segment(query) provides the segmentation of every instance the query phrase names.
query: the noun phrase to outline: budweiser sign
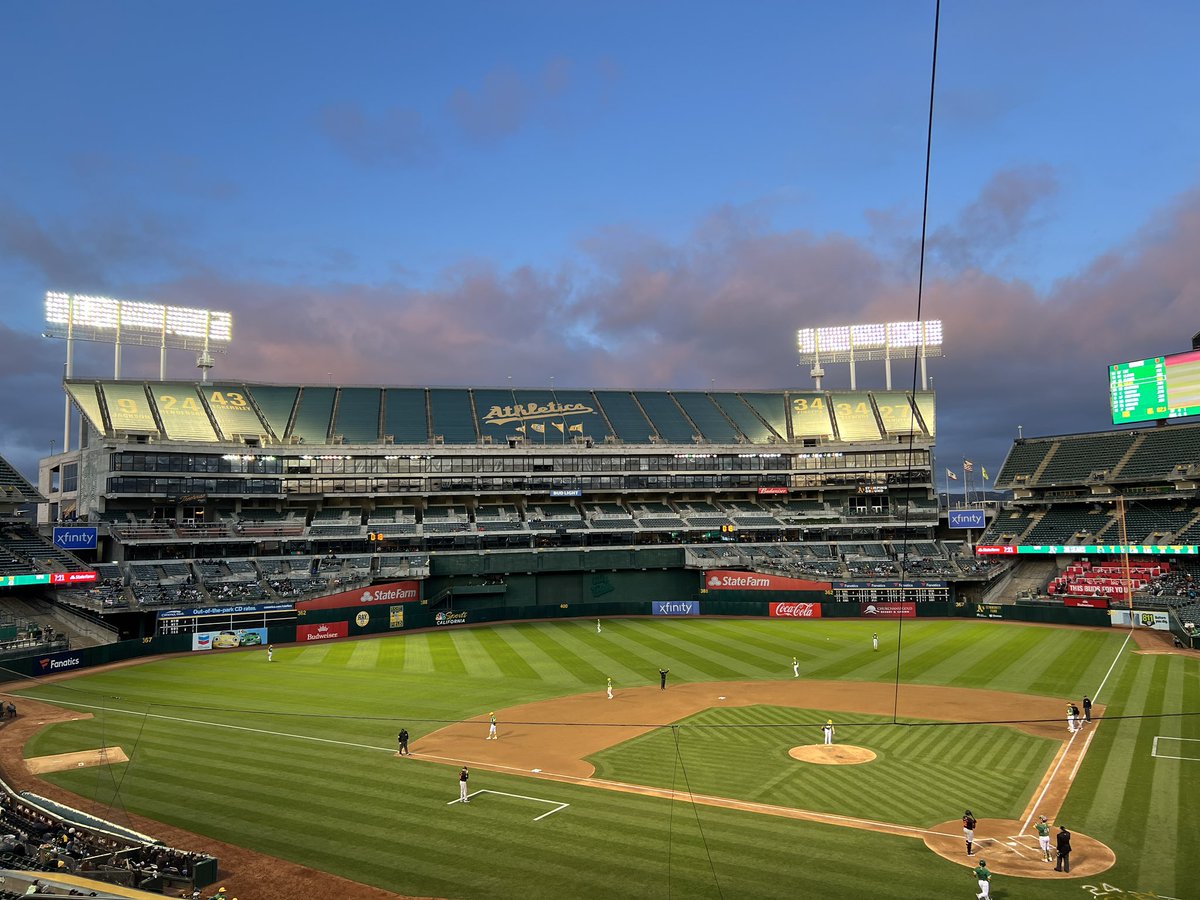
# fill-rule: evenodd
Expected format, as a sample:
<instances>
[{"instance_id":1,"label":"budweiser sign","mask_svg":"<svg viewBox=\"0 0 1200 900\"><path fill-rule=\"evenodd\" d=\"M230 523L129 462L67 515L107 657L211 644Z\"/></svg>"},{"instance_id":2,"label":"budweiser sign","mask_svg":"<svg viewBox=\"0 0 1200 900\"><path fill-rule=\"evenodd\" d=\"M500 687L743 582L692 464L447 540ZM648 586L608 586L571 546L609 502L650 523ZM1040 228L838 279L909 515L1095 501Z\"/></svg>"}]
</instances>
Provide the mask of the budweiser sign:
<instances>
[{"instance_id":1,"label":"budweiser sign","mask_svg":"<svg viewBox=\"0 0 1200 900\"><path fill-rule=\"evenodd\" d=\"M771 602L769 613L770 617L807 618L821 618L821 605L817 603Z\"/></svg>"},{"instance_id":2,"label":"budweiser sign","mask_svg":"<svg viewBox=\"0 0 1200 900\"><path fill-rule=\"evenodd\" d=\"M827 592L832 589L830 583L753 572L716 570L704 572L704 586L710 591L728 590L743 591L812 591Z\"/></svg>"}]
</instances>

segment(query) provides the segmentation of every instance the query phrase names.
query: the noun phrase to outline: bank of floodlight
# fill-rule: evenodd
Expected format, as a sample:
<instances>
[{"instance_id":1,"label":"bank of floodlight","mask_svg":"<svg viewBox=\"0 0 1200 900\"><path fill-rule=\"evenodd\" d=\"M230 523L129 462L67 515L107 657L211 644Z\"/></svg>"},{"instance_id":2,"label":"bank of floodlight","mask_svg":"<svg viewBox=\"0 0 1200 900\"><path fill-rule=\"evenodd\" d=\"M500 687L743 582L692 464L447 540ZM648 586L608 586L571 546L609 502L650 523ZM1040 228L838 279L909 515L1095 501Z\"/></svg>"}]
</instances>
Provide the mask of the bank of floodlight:
<instances>
[{"instance_id":1,"label":"bank of floodlight","mask_svg":"<svg viewBox=\"0 0 1200 900\"><path fill-rule=\"evenodd\" d=\"M850 363L851 389L856 389L856 361L884 360L887 388L891 389L891 359L921 358L922 387L927 388L926 358L943 356L943 332L941 320L928 320L799 329L797 333L797 350L802 361L812 364L811 373L819 390L824 372L821 363Z\"/></svg>"},{"instance_id":2,"label":"bank of floodlight","mask_svg":"<svg viewBox=\"0 0 1200 900\"><path fill-rule=\"evenodd\" d=\"M114 344L114 379L120 379L122 346L157 347L160 355L160 380L166 379L166 351L170 349L198 352L197 365L204 381L213 365L212 351L224 353L232 338L232 315L227 312L118 299L102 296L49 291L45 295L45 337L63 339L67 342L65 377L73 377L74 340ZM70 399L68 395L64 416L64 453L70 446Z\"/></svg>"}]
</instances>

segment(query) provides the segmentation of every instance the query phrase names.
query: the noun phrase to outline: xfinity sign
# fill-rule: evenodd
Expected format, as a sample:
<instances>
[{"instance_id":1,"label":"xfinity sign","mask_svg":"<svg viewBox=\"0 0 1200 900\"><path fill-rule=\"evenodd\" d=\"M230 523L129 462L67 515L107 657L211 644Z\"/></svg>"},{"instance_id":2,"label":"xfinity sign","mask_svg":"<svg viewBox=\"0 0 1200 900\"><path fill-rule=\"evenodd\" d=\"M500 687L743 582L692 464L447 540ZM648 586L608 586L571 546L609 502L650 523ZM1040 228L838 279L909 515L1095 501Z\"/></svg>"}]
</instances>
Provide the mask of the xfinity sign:
<instances>
[{"instance_id":1,"label":"xfinity sign","mask_svg":"<svg viewBox=\"0 0 1200 900\"><path fill-rule=\"evenodd\" d=\"M699 615L699 601L652 601L652 611L655 616L684 616Z\"/></svg>"},{"instance_id":2,"label":"xfinity sign","mask_svg":"<svg viewBox=\"0 0 1200 900\"><path fill-rule=\"evenodd\" d=\"M986 523L984 510L980 509L972 510L949 510L948 528L964 530L970 529L981 530L985 527Z\"/></svg>"},{"instance_id":3,"label":"xfinity sign","mask_svg":"<svg viewBox=\"0 0 1200 900\"><path fill-rule=\"evenodd\" d=\"M97 527L54 527L52 538L54 545L66 550L91 550L97 548Z\"/></svg>"}]
</instances>

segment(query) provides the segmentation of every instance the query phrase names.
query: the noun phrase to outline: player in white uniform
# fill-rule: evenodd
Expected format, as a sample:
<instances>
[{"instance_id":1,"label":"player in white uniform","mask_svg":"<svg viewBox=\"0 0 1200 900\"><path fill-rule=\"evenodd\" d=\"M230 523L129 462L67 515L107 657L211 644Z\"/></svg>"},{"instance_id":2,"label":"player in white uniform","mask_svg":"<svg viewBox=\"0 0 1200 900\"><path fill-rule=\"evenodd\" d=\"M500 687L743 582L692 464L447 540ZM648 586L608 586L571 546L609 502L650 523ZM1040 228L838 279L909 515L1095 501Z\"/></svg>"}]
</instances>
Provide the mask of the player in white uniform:
<instances>
[{"instance_id":1,"label":"player in white uniform","mask_svg":"<svg viewBox=\"0 0 1200 900\"><path fill-rule=\"evenodd\" d=\"M872 639L873 649L874 651L878 651L879 647L879 641L877 633L873 633Z\"/></svg>"},{"instance_id":2,"label":"player in white uniform","mask_svg":"<svg viewBox=\"0 0 1200 900\"><path fill-rule=\"evenodd\" d=\"M460 772L459 778L460 784L460 800L464 803L469 803L468 792L468 782L469 774L467 766L463 766Z\"/></svg>"},{"instance_id":3,"label":"player in white uniform","mask_svg":"<svg viewBox=\"0 0 1200 900\"><path fill-rule=\"evenodd\" d=\"M607 699L613 699L613 693L612 680L610 676L607 680Z\"/></svg>"},{"instance_id":4,"label":"player in white uniform","mask_svg":"<svg viewBox=\"0 0 1200 900\"><path fill-rule=\"evenodd\" d=\"M268 645L267 649L268 657L268 662L273 661L273 645Z\"/></svg>"},{"instance_id":5,"label":"player in white uniform","mask_svg":"<svg viewBox=\"0 0 1200 900\"><path fill-rule=\"evenodd\" d=\"M799 677L799 670L798 672L799 665L798 658L793 656L792 666L794 673L794 677Z\"/></svg>"},{"instance_id":6,"label":"player in white uniform","mask_svg":"<svg viewBox=\"0 0 1200 900\"><path fill-rule=\"evenodd\" d=\"M489 729L487 737L488 740L498 739L497 728L497 721L495 713L491 712L489 715Z\"/></svg>"},{"instance_id":7,"label":"player in white uniform","mask_svg":"<svg viewBox=\"0 0 1200 900\"><path fill-rule=\"evenodd\" d=\"M597 618L596 623L596 630L598 634L602 633L601 620Z\"/></svg>"},{"instance_id":8,"label":"player in white uniform","mask_svg":"<svg viewBox=\"0 0 1200 900\"><path fill-rule=\"evenodd\" d=\"M1039 846L1044 856L1044 861L1049 862L1053 861L1050 846L1050 827L1048 824L1046 816L1042 815L1035 827L1037 831Z\"/></svg>"},{"instance_id":9,"label":"player in white uniform","mask_svg":"<svg viewBox=\"0 0 1200 900\"><path fill-rule=\"evenodd\" d=\"M832 745L835 732L835 728L831 719L822 727L824 740L824 744L828 745Z\"/></svg>"}]
</instances>

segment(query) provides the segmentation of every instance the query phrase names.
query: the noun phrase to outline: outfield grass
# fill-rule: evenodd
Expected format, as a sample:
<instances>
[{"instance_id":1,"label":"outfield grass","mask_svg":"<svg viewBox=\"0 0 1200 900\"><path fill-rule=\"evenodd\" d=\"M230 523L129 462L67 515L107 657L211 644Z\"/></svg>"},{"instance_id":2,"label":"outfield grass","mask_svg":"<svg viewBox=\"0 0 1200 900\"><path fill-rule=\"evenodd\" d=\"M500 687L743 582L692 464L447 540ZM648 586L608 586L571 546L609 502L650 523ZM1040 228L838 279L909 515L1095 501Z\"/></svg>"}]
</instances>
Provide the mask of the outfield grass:
<instances>
[{"instance_id":1,"label":"outfield grass","mask_svg":"<svg viewBox=\"0 0 1200 900\"><path fill-rule=\"evenodd\" d=\"M471 786L569 803L570 808L535 823L548 806L486 794L468 807L445 805L458 794L454 768L393 756L398 725L406 724L415 739L447 722L514 704L602 689L608 675L619 687L654 683L660 664L677 680L790 679L793 654L808 678L888 682L895 678L897 623L848 621L788 622L761 620L611 621L598 636L592 622L525 623L276 649L274 664L256 651L196 654L29 687L25 694L96 712L96 719L50 727L26 749L31 757L119 743L132 762L47 776L70 790L112 806L114 820L126 809L194 831L400 892L455 897L714 897L761 897L960 897L975 886L963 869L939 858L911 839L478 771ZM989 730L975 755L937 728L908 729L879 723L876 738L884 760L905 759L896 778L881 778L879 763L799 774L803 766L761 765L768 752L738 730L729 738L725 769L679 728L684 763L697 791L821 809L815 797L839 798L841 813L876 804L871 817L922 825L961 814L963 793L975 787L973 807L981 817L1009 815L1024 802L1033 767L1045 764L1044 742L1026 737L999 753ZM1189 864L1200 850L1196 827L1200 762L1150 758L1154 735L1200 738L1194 717L1104 722L1064 809L1064 822L1113 846L1118 865L1096 882L1173 897L1196 896ZM1072 697L1096 691L1122 644L1124 633L1008 625L983 621L905 622L899 681ZM1113 714L1167 714L1200 709L1200 665L1192 658L1132 655L1129 646L1099 698ZM654 742L672 741L663 729L600 754L597 764L643 782L664 783L665 772ZM993 896L1079 897L1081 880L1034 882L998 878ZM769 706L702 712L695 722L713 717L778 715ZM870 650L870 632L880 631L881 653ZM787 711L817 720L825 710Z\"/></svg>"}]
</instances>

